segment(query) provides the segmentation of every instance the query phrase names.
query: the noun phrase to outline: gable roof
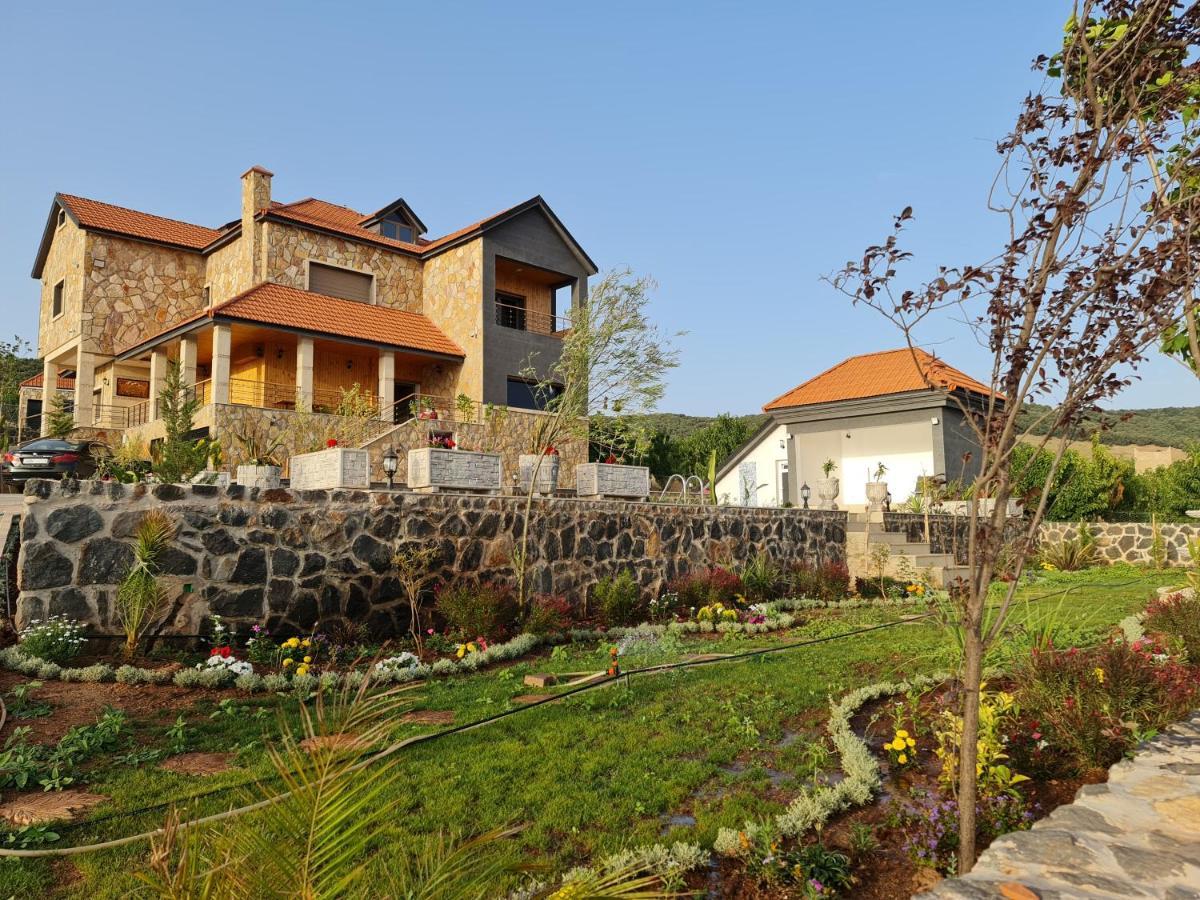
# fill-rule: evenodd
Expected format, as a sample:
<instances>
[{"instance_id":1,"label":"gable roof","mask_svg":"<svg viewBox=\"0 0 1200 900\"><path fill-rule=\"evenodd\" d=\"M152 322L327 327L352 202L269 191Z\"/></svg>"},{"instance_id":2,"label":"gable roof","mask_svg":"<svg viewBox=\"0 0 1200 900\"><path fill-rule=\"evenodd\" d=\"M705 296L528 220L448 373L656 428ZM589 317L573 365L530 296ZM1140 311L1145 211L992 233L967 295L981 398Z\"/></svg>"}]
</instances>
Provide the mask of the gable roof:
<instances>
[{"instance_id":1,"label":"gable roof","mask_svg":"<svg viewBox=\"0 0 1200 900\"><path fill-rule=\"evenodd\" d=\"M802 406L884 396L922 390L959 390L987 396L993 393L990 387L918 348L904 348L850 357L764 405L764 412Z\"/></svg>"},{"instance_id":2,"label":"gable roof","mask_svg":"<svg viewBox=\"0 0 1200 900\"><path fill-rule=\"evenodd\" d=\"M74 195L56 193L32 273L34 278L40 278L52 237L57 226L57 213L60 208L82 229L144 240L192 251L199 251L223 235L224 231L164 217Z\"/></svg>"},{"instance_id":3,"label":"gable roof","mask_svg":"<svg viewBox=\"0 0 1200 900\"><path fill-rule=\"evenodd\" d=\"M326 336L456 358L465 357L464 351L424 315L340 298L273 283L265 282L237 296L125 348L118 356L129 356L166 336L187 331L189 326L207 319L244 321L287 329L317 336Z\"/></svg>"},{"instance_id":4,"label":"gable roof","mask_svg":"<svg viewBox=\"0 0 1200 900\"><path fill-rule=\"evenodd\" d=\"M402 198L398 198L391 203L372 214L364 217L360 220L359 224L366 227L376 223L388 216L397 212L410 221L415 227L418 235L423 234L428 230L426 225L422 222L408 203Z\"/></svg>"}]
</instances>

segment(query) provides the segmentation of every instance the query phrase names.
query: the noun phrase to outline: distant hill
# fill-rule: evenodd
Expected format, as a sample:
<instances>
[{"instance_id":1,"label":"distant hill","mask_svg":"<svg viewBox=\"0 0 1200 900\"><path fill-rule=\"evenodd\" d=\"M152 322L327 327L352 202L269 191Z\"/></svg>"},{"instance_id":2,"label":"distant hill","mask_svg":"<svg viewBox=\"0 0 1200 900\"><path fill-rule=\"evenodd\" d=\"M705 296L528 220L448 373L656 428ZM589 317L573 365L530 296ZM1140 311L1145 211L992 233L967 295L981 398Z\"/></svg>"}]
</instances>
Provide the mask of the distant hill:
<instances>
[{"instance_id":1,"label":"distant hill","mask_svg":"<svg viewBox=\"0 0 1200 900\"><path fill-rule=\"evenodd\" d=\"M1104 417L1109 424L1108 429L1101 431L1101 443L1112 445L1154 445L1184 449L1200 444L1200 407L1165 407L1148 409L1112 410L1106 412ZM1082 440L1091 438L1086 429L1081 429L1079 436Z\"/></svg>"},{"instance_id":2,"label":"distant hill","mask_svg":"<svg viewBox=\"0 0 1200 900\"><path fill-rule=\"evenodd\" d=\"M1105 416L1110 423L1109 429L1101 432L1101 442L1110 445L1153 445L1186 449L1200 444L1200 407L1166 407L1149 409L1109 410ZM660 430L677 440L685 438L715 421L716 416L696 416L674 413L654 413L636 418L652 429ZM760 413L733 417L748 423L755 431L768 417ZM1091 439L1086 429L1082 429L1078 437L1084 440Z\"/></svg>"}]
</instances>

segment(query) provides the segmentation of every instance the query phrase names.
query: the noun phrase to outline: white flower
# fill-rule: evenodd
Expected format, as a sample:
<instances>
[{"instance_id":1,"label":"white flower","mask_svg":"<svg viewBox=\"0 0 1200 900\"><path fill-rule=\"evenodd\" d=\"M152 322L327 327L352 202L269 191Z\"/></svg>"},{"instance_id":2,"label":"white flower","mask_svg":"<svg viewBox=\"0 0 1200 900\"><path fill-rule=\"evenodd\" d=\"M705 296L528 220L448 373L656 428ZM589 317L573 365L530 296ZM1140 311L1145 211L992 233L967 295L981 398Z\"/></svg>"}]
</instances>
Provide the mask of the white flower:
<instances>
[{"instance_id":1,"label":"white flower","mask_svg":"<svg viewBox=\"0 0 1200 900\"><path fill-rule=\"evenodd\" d=\"M375 665L375 670L383 672L391 671L396 669L411 668L419 664L419 658L410 652L403 652L399 654L379 661Z\"/></svg>"}]
</instances>

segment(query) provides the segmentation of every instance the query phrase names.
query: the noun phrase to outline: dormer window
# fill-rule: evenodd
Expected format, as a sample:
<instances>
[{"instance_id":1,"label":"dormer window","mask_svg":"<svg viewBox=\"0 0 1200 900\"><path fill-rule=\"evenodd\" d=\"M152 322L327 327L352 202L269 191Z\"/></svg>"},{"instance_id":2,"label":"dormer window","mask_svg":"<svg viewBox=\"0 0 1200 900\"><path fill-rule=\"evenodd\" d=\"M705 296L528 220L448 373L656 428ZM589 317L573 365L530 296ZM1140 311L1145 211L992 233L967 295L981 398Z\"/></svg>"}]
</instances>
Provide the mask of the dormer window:
<instances>
[{"instance_id":1,"label":"dormer window","mask_svg":"<svg viewBox=\"0 0 1200 900\"><path fill-rule=\"evenodd\" d=\"M58 211L57 220L57 227L61 227L65 224L67 219L65 210L60 207Z\"/></svg>"},{"instance_id":2,"label":"dormer window","mask_svg":"<svg viewBox=\"0 0 1200 900\"><path fill-rule=\"evenodd\" d=\"M409 243L414 242L414 229L410 224L397 218L388 217L380 222L380 232L385 237Z\"/></svg>"}]
</instances>

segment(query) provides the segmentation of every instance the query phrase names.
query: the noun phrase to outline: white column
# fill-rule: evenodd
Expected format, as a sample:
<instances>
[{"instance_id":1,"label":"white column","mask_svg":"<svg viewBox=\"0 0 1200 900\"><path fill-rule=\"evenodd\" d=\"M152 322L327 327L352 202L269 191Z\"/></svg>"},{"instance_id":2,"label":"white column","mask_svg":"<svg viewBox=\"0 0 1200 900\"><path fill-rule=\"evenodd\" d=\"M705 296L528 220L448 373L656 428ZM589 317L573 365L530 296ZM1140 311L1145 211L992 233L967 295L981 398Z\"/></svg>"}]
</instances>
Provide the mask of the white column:
<instances>
[{"instance_id":1,"label":"white column","mask_svg":"<svg viewBox=\"0 0 1200 900\"><path fill-rule=\"evenodd\" d=\"M40 435L44 436L48 434L49 415L53 407L53 399L57 391L58 365L46 358L43 363L42 409L40 424Z\"/></svg>"},{"instance_id":2,"label":"white column","mask_svg":"<svg viewBox=\"0 0 1200 900\"><path fill-rule=\"evenodd\" d=\"M159 397L164 385L166 370L168 359L165 349L156 349L151 352L149 380L150 420L155 420L159 418Z\"/></svg>"},{"instance_id":3,"label":"white column","mask_svg":"<svg viewBox=\"0 0 1200 900\"><path fill-rule=\"evenodd\" d=\"M231 344L231 330L229 325L217 324L213 326L212 339L212 356L211 377L212 403L228 404L230 400L230 366Z\"/></svg>"},{"instance_id":4,"label":"white column","mask_svg":"<svg viewBox=\"0 0 1200 900\"><path fill-rule=\"evenodd\" d=\"M194 386L196 382L198 349L195 335L181 337L180 344L179 359L182 379L187 386Z\"/></svg>"},{"instance_id":5,"label":"white column","mask_svg":"<svg viewBox=\"0 0 1200 900\"><path fill-rule=\"evenodd\" d=\"M311 412L313 403L313 356L314 352L313 339L308 337L300 337L297 342L296 359L296 385L297 389L296 408L301 411Z\"/></svg>"},{"instance_id":6,"label":"white column","mask_svg":"<svg viewBox=\"0 0 1200 900\"><path fill-rule=\"evenodd\" d=\"M395 399L395 353L390 351L380 351L378 362L378 378L379 414L381 418L388 419L393 417L392 405Z\"/></svg>"},{"instance_id":7,"label":"white column","mask_svg":"<svg viewBox=\"0 0 1200 900\"><path fill-rule=\"evenodd\" d=\"M74 409L75 421L77 426L89 427L94 424L93 407L93 400L95 364L95 359L92 353L84 351L82 346L77 349L76 358L75 392Z\"/></svg>"}]
</instances>

